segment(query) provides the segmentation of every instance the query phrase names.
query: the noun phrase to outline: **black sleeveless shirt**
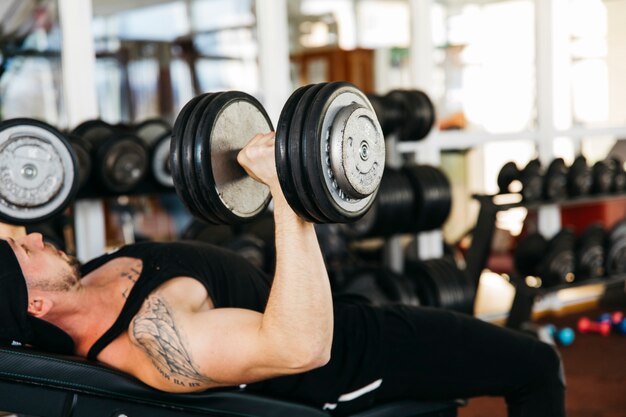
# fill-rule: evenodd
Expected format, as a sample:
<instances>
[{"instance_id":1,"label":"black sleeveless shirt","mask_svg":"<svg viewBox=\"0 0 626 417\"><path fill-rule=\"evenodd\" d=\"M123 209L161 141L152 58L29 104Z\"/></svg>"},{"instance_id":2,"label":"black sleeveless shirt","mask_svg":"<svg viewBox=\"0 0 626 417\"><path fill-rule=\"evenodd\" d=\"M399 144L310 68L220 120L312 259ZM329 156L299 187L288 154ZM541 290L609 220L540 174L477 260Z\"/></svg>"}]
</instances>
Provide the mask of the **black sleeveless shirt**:
<instances>
[{"instance_id":1,"label":"black sleeveless shirt","mask_svg":"<svg viewBox=\"0 0 626 417\"><path fill-rule=\"evenodd\" d=\"M88 262L80 269L83 276L112 260L121 257L130 257L143 260L142 272L129 295L117 320L94 344L89 351L88 358L93 361L105 347L126 330L148 295L162 284L172 278L184 276L194 278L204 285L216 308L225 307L243 308L263 312L269 295L271 278L233 252L207 244L195 242L183 242L167 243L147 242L126 246ZM334 300L334 331L331 358L327 365L301 374L275 378L248 385L245 389L302 402L332 410L359 408L372 400L371 394L381 383L381 373L382 313L373 307L347 301Z\"/></svg>"}]
</instances>

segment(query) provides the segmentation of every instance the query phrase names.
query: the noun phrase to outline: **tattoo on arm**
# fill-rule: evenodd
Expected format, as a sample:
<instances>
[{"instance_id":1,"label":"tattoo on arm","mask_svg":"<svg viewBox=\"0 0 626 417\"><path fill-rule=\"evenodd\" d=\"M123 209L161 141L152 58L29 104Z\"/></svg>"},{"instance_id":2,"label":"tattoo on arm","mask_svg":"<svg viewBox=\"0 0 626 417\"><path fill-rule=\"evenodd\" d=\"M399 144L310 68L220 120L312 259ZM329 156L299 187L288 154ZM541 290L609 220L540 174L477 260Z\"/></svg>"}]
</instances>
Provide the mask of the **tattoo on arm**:
<instances>
[{"instance_id":1,"label":"tattoo on arm","mask_svg":"<svg viewBox=\"0 0 626 417\"><path fill-rule=\"evenodd\" d=\"M163 378L177 385L189 387L197 387L212 382L211 379L201 374L193 362L190 354L187 349L166 302L158 296L152 295L145 301L141 311L133 318L132 340L145 351Z\"/></svg>"}]
</instances>

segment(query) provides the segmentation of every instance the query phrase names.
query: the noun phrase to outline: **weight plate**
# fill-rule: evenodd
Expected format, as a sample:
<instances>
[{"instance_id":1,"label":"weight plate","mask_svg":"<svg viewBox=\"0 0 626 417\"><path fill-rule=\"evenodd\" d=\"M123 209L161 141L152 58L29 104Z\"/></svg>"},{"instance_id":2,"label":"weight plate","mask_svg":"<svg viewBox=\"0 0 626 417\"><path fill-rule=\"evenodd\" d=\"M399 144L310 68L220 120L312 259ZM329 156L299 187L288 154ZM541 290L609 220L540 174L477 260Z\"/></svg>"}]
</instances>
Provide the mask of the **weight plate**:
<instances>
[{"instance_id":1,"label":"weight plate","mask_svg":"<svg viewBox=\"0 0 626 417\"><path fill-rule=\"evenodd\" d=\"M497 178L497 182L500 192L501 193L505 194L510 192L509 188L511 184L514 180L518 179L520 173L518 168L516 164L512 161L506 163L500 170Z\"/></svg>"},{"instance_id":2,"label":"weight plate","mask_svg":"<svg viewBox=\"0 0 626 417\"><path fill-rule=\"evenodd\" d=\"M613 192L620 193L626 191L626 170L624 169L624 165L620 160L616 158L609 159L609 163L613 165L613 169L614 175L611 189Z\"/></svg>"},{"instance_id":3,"label":"weight plate","mask_svg":"<svg viewBox=\"0 0 626 417\"><path fill-rule=\"evenodd\" d=\"M77 159L78 167L78 190L82 189L88 181L91 175L92 169L90 146L86 141L79 136L72 134L69 135L69 140Z\"/></svg>"},{"instance_id":4,"label":"weight plate","mask_svg":"<svg viewBox=\"0 0 626 417\"><path fill-rule=\"evenodd\" d=\"M514 253L514 263L517 271L524 276L538 276L539 274L538 266L548 250L548 242L540 233L531 233L519 240Z\"/></svg>"},{"instance_id":5,"label":"weight plate","mask_svg":"<svg viewBox=\"0 0 626 417\"><path fill-rule=\"evenodd\" d=\"M194 214L205 221L216 224L220 224L227 223L226 219L219 216L217 212L216 203L211 197L209 190L202 185L199 174L196 170L195 162L196 148L196 137L199 133L199 125L204 111L208 106L220 93L212 93L204 96L190 112L189 118L185 127L183 137L181 151L181 158L183 170L183 174L194 209ZM213 188L212 183L209 188Z\"/></svg>"},{"instance_id":6,"label":"weight plate","mask_svg":"<svg viewBox=\"0 0 626 417\"><path fill-rule=\"evenodd\" d=\"M148 169L148 160L147 149L141 140L135 136L120 134L114 134L97 147L95 160L97 165L97 175L102 184L110 191L116 193L124 193L133 190L142 181L146 174Z\"/></svg>"},{"instance_id":7,"label":"weight plate","mask_svg":"<svg viewBox=\"0 0 626 417\"><path fill-rule=\"evenodd\" d=\"M385 157L385 149L383 135L370 109L354 103L340 109L336 115L330 131L329 150L329 164L338 187L342 191L350 198L361 199L366 197L375 192L379 185L383 174L383 167L380 166Z\"/></svg>"},{"instance_id":8,"label":"weight plate","mask_svg":"<svg viewBox=\"0 0 626 417\"><path fill-rule=\"evenodd\" d=\"M593 224L585 229L584 233L576 240L576 275L578 280L603 277L605 269L605 253L604 249L605 233L601 224Z\"/></svg>"},{"instance_id":9,"label":"weight plate","mask_svg":"<svg viewBox=\"0 0 626 417\"><path fill-rule=\"evenodd\" d=\"M186 128L188 124L189 118L196 105L209 94L203 94L192 99L186 104L177 116L172 132L172 137L170 145L170 165L174 182L175 189L178 195L191 214L198 218L203 218L196 209L196 205L191 195L188 184L186 183L185 174L183 167L183 141ZM217 221L206 220L214 223Z\"/></svg>"},{"instance_id":10,"label":"weight plate","mask_svg":"<svg viewBox=\"0 0 626 417\"><path fill-rule=\"evenodd\" d=\"M158 139L168 132L170 132L172 128L168 122L160 118L152 118L143 121L135 126L134 131L135 135L141 139L148 148L152 148L156 143Z\"/></svg>"},{"instance_id":11,"label":"weight plate","mask_svg":"<svg viewBox=\"0 0 626 417\"><path fill-rule=\"evenodd\" d=\"M269 188L248 175L236 160L238 152L257 134L273 131L273 127L267 114L260 103L253 97L243 92L229 91L218 95L205 109L196 134L194 163L197 175L203 185L209 192L217 208L218 216L224 218L230 223L239 223L251 220L260 215L267 207L271 198Z\"/></svg>"},{"instance_id":12,"label":"weight plate","mask_svg":"<svg viewBox=\"0 0 626 417\"><path fill-rule=\"evenodd\" d=\"M309 221L319 223L326 223L331 222L330 219L322 214L314 201L315 197L310 184L309 174L306 170L305 163L311 156L305 147L304 137L305 135L305 121L310 112L310 108L311 102L315 94L326 84L321 83L308 86L307 90L304 91L296 107L288 135L288 155L292 173L291 173L301 205L304 209L304 213L299 213L301 216Z\"/></svg>"},{"instance_id":13,"label":"weight plate","mask_svg":"<svg viewBox=\"0 0 626 417\"><path fill-rule=\"evenodd\" d=\"M597 161L592 168L592 178L593 176L592 185L592 192L598 194L610 193L613 183L613 179L614 173L611 166L605 161Z\"/></svg>"},{"instance_id":14,"label":"weight plate","mask_svg":"<svg viewBox=\"0 0 626 417\"><path fill-rule=\"evenodd\" d=\"M30 119L20 118L0 122L0 218L8 223L17 224L27 224L41 222L57 214L65 208L73 198L77 190L78 182L78 165L75 153L67 139L56 129L45 123Z\"/></svg>"},{"instance_id":15,"label":"weight plate","mask_svg":"<svg viewBox=\"0 0 626 417\"><path fill-rule=\"evenodd\" d=\"M609 232L607 242L606 269L607 275L611 276L626 273L626 220L622 220L614 225Z\"/></svg>"},{"instance_id":16,"label":"weight plate","mask_svg":"<svg viewBox=\"0 0 626 417\"><path fill-rule=\"evenodd\" d=\"M81 137L93 147L99 146L102 142L115 133L116 129L108 123L99 119L95 119L86 121L78 125L71 133Z\"/></svg>"},{"instance_id":17,"label":"weight plate","mask_svg":"<svg viewBox=\"0 0 626 417\"><path fill-rule=\"evenodd\" d=\"M286 199L295 212L305 218L309 218L300 200L296 186L294 182L294 177L289 155L289 145L290 129L299 101L303 95L312 85L310 85L299 88L291 94L281 111L276 131L275 138L276 167L281 189Z\"/></svg>"},{"instance_id":18,"label":"weight plate","mask_svg":"<svg viewBox=\"0 0 626 417\"><path fill-rule=\"evenodd\" d=\"M172 175L170 155L170 144L172 136L171 131L167 131L156 140L152 149L151 160L152 174L158 184L169 188L174 187L174 181Z\"/></svg>"},{"instance_id":19,"label":"weight plate","mask_svg":"<svg viewBox=\"0 0 626 417\"><path fill-rule=\"evenodd\" d=\"M573 197L587 195L591 190L593 182L591 171L584 156L578 156L570 167L568 171L567 183L568 195Z\"/></svg>"},{"instance_id":20,"label":"weight plate","mask_svg":"<svg viewBox=\"0 0 626 417\"><path fill-rule=\"evenodd\" d=\"M359 137L353 137L354 143L360 144L363 140L372 144L368 148L382 151L370 153L369 158L374 158L370 163L375 173L374 178L382 178L381 173L384 169L384 140L382 131L371 106L365 95L353 85L345 82L335 82L324 85L315 96L305 123L304 146L306 150L306 158L304 158L304 172L307 176L317 205L321 212L334 223L341 223L354 221L363 216L373 202L381 179L375 181L376 191L366 197L358 199L351 198L339 187L330 163L331 156L330 141L330 134L339 112L346 107L357 104L367 110L357 119L361 129L349 130ZM382 143L381 147L374 143Z\"/></svg>"}]
</instances>

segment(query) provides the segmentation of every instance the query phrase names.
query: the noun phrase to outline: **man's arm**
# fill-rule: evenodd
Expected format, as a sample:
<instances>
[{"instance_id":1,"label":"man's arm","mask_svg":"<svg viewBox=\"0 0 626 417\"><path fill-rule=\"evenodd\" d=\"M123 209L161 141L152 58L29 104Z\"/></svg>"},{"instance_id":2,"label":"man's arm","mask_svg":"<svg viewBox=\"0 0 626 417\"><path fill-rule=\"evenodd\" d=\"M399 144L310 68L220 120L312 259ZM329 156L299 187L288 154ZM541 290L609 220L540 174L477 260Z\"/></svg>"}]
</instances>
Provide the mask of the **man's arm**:
<instances>
[{"instance_id":1,"label":"man's arm","mask_svg":"<svg viewBox=\"0 0 626 417\"><path fill-rule=\"evenodd\" d=\"M169 391L194 391L216 386L242 384L277 376L303 372L323 365L329 360L333 329L332 299L329 281L313 225L302 220L289 206L280 188L275 167L273 134L256 136L239 154L238 160L250 175L269 186L274 202L274 213L276 228L276 272L264 314L242 309L219 309L199 310L185 300L189 293L184 291L179 294L169 289L150 295L128 329L131 341L147 355L158 372L149 372L140 368L133 370L134 374L152 386Z\"/></svg>"}]
</instances>

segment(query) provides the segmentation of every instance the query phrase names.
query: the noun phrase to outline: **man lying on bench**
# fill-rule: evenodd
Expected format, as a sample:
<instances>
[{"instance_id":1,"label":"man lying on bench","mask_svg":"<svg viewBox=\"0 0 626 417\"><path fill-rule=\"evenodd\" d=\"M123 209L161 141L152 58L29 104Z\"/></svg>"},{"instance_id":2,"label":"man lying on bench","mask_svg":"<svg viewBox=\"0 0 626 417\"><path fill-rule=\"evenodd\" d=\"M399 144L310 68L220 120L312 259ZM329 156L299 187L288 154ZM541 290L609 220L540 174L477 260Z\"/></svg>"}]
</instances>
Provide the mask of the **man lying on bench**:
<instances>
[{"instance_id":1,"label":"man lying on bench","mask_svg":"<svg viewBox=\"0 0 626 417\"><path fill-rule=\"evenodd\" d=\"M0 340L62 350L105 363L130 374L156 389L174 393L202 391L210 388L248 384L246 390L287 398L330 410L358 409L377 401L405 398L443 400L488 395L506 396L510 416L555 417L564 416L564 386L559 376L560 360L552 347L527 336L448 311L402 306L376 307L343 301L333 304L328 278L313 226L297 216L285 200L276 175L273 134L257 135L238 155L238 160L251 176L269 186L274 200L277 266L273 280L230 251L199 243L144 243L127 246L86 263L79 272L76 261L44 242L40 233L0 241ZM75 343L63 345L57 327L69 334Z\"/></svg>"}]
</instances>

